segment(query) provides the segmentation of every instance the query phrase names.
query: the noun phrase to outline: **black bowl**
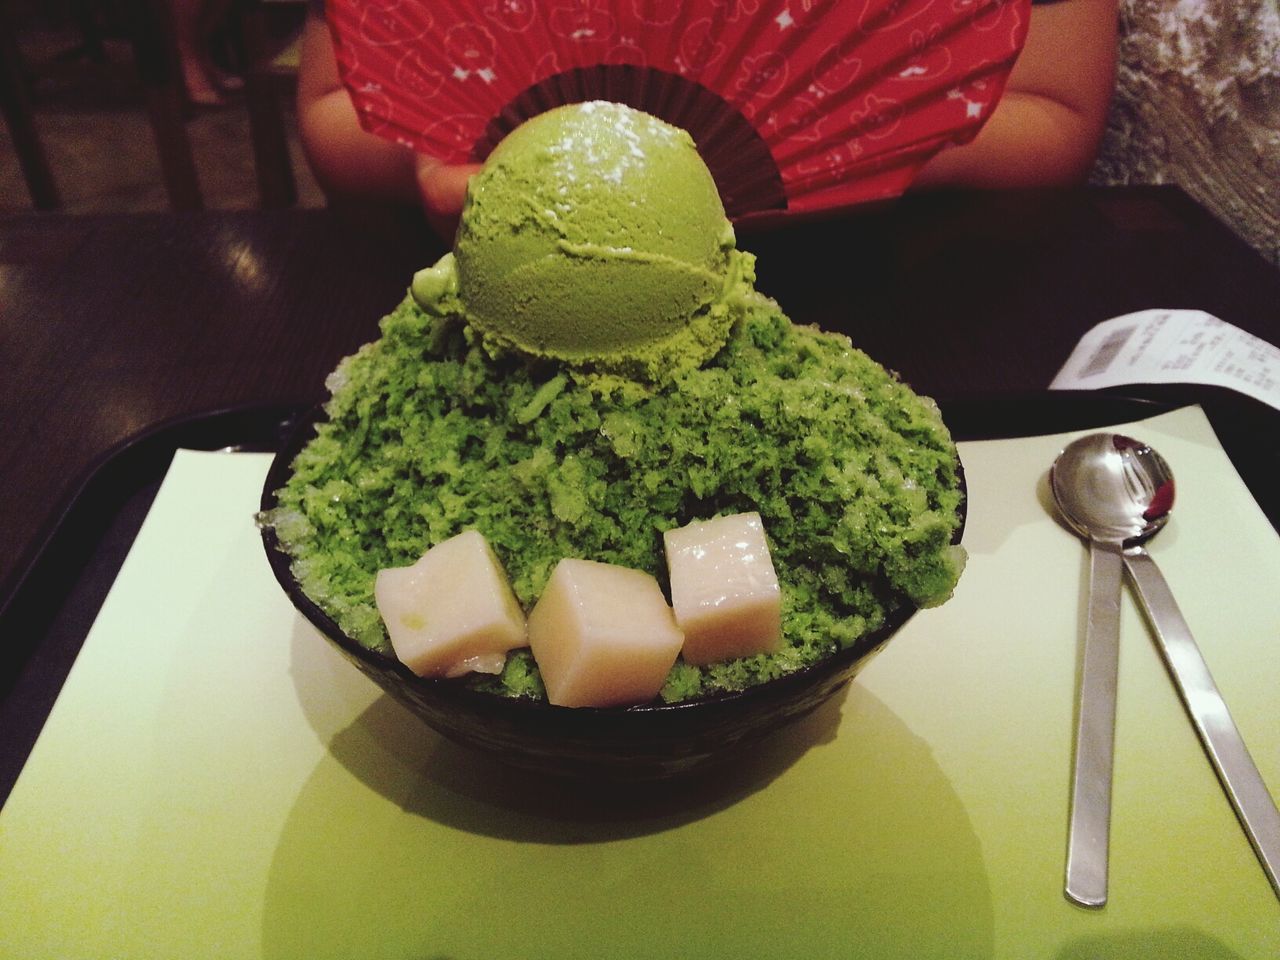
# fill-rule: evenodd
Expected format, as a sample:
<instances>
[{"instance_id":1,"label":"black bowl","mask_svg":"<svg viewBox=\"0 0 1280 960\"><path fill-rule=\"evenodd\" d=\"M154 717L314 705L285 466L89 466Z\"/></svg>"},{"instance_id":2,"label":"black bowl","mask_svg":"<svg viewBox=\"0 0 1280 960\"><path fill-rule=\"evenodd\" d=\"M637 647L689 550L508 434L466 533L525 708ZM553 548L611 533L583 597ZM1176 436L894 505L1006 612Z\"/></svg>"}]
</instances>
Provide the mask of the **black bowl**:
<instances>
[{"instance_id":1,"label":"black bowl","mask_svg":"<svg viewBox=\"0 0 1280 960\"><path fill-rule=\"evenodd\" d=\"M459 680L419 678L397 661L359 645L304 593L290 570L291 559L268 524L261 531L271 569L297 609L357 667L439 733L462 745L482 750L515 767L546 774L624 782L662 779L699 769L730 756L810 712L846 685L917 611L909 605L890 613L882 627L820 662L745 690L671 704L659 702L621 708L575 708L481 692ZM276 492L288 482L294 458L312 437L323 412L318 408L299 421L269 470L260 504L265 512L276 507ZM955 537L957 543L963 530L964 508Z\"/></svg>"}]
</instances>

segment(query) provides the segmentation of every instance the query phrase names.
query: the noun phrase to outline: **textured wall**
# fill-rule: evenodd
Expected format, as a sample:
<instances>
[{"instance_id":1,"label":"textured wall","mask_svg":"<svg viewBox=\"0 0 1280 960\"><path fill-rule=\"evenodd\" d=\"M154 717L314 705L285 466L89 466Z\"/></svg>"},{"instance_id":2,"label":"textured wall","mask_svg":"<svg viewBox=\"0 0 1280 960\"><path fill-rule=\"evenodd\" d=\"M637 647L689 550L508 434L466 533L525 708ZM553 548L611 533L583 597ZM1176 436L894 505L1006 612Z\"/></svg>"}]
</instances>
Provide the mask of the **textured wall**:
<instances>
[{"instance_id":1,"label":"textured wall","mask_svg":"<svg viewBox=\"0 0 1280 960\"><path fill-rule=\"evenodd\" d=\"M1280 263L1280 0L1121 0L1120 45L1116 95L1093 180L1101 184L1177 183L1271 260Z\"/></svg>"}]
</instances>

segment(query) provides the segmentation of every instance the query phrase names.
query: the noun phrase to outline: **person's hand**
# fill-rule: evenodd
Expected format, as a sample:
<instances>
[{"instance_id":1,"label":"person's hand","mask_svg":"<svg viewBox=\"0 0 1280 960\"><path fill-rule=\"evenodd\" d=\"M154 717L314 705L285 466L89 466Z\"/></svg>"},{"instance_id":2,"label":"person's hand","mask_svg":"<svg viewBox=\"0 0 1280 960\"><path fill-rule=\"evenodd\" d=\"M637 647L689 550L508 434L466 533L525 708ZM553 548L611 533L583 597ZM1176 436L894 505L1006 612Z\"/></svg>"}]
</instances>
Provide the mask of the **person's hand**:
<instances>
[{"instance_id":1,"label":"person's hand","mask_svg":"<svg viewBox=\"0 0 1280 960\"><path fill-rule=\"evenodd\" d=\"M417 154L414 159L414 175L421 204L431 226L444 238L453 237L466 196L467 185L470 177L481 168L478 164L448 165L433 157Z\"/></svg>"}]
</instances>

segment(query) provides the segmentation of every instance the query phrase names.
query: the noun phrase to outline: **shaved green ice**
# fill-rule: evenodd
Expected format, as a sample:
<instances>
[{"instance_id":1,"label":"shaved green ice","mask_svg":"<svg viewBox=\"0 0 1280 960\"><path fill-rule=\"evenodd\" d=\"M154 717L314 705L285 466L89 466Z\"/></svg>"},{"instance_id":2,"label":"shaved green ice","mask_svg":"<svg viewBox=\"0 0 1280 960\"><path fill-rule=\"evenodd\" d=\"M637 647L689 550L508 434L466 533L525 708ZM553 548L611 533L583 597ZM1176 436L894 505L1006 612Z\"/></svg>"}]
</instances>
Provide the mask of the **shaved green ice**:
<instances>
[{"instance_id":1,"label":"shaved green ice","mask_svg":"<svg viewBox=\"0 0 1280 960\"><path fill-rule=\"evenodd\" d=\"M771 300L751 293L725 345L706 363L658 382L641 382L490 350L458 314L426 311L409 296L382 322L382 337L342 362L329 381L328 420L299 456L271 519L304 591L359 643L392 656L371 592L378 568L411 564L432 545L472 527L486 535L528 611L558 559L577 556L650 571L666 589L662 531L721 514L755 510L761 514L782 589L784 641L781 651L697 669L678 660L661 695L670 702L747 687L817 661L879 626L888 612L905 604L931 605L949 597L963 564L963 550L951 545L962 497L955 448L934 403L918 396L842 337L792 324ZM511 655L503 675L462 680L512 696L542 696L536 663L524 650Z\"/></svg>"}]
</instances>

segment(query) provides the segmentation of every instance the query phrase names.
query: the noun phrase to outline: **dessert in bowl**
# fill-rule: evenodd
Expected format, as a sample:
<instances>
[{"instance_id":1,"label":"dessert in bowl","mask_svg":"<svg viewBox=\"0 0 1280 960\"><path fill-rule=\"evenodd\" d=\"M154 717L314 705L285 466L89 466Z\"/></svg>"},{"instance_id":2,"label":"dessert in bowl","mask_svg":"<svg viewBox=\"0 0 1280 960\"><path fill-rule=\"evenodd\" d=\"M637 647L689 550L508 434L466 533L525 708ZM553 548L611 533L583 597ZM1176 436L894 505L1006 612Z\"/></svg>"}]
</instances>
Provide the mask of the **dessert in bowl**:
<instances>
[{"instance_id":1,"label":"dessert in bowl","mask_svg":"<svg viewBox=\"0 0 1280 960\"><path fill-rule=\"evenodd\" d=\"M936 407L839 336L795 324L753 287L754 260L737 246L709 174L686 133L614 103L561 107L524 124L501 143L473 181L453 252L417 275L405 300L382 322L382 337L342 362L329 380L330 400L301 423L274 464L264 490L261 526L274 571L300 611L364 671L441 733L528 769L626 780L669 776L721 759L809 711L843 686L918 608L945 601L962 571L963 477L954 445ZM503 641L423 641L484 578L495 581L508 622ZM727 585L722 591L672 558L709 555L703 536L728 524L732 545L757 544L711 566ZM469 559L431 561L470 536L480 572L458 581ZM653 618L640 632L670 638L657 653L628 632ZM697 609L680 598L709 583L713 598ZM393 596L392 583L411 583L422 597ZM649 606L627 606L633 581Z\"/></svg>"}]
</instances>

